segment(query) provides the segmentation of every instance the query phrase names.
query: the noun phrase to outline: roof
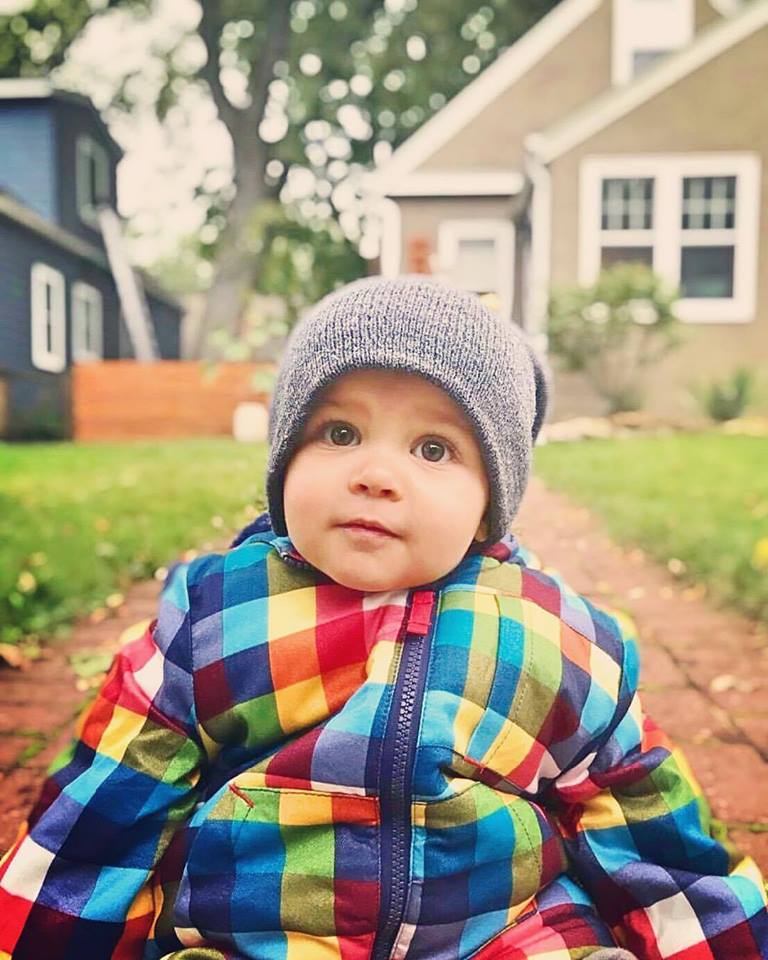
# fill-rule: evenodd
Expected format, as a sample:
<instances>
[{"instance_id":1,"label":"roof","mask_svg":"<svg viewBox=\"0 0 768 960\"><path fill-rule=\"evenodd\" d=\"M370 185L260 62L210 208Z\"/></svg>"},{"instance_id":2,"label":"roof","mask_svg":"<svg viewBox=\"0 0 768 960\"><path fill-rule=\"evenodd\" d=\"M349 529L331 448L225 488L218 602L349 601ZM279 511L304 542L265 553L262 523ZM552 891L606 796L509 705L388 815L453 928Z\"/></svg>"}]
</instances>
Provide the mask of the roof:
<instances>
[{"instance_id":1,"label":"roof","mask_svg":"<svg viewBox=\"0 0 768 960\"><path fill-rule=\"evenodd\" d=\"M369 183L387 196L404 196L405 180L433 154L464 128L469 120L490 104L598 8L603 0L562 0L558 4L503 53L475 79L464 88L395 150L386 163L371 175ZM429 194L444 195L437 182ZM495 171L497 176L504 171Z\"/></svg>"},{"instance_id":2,"label":"roof","mask_svg":"<svg viewBox=\"0 0 768 960\"><path fill-rule=\"evenodd\" d=\"M0 216L5 218L42 237L69 253L98 267L111 275L111 270L105 252L74 234L47 220L18 201L0 187ZM152 277L142 271L138 271L147 292L175 309L183 310L181 302L162 288Z\"/></svg>"},{"instance_id":3,"label":"roof","mask_svg":"<svg viewBox=\"0 0 768 960\"><path fill-rule=\"evenodd\" d=\"M90 99L86 96L78 93L55 88L48 78L5 78L0 80L0 101L45 100L52 100L74 104L91 112L103 129L105 137L118 160L123 156L123 151L119 144L112 137L104 121Z\"/></svg>"},{"instance_id":4,"label":"roof","mask_svg":"<svg viewBox=\"0 0 768 960\"><path fill-rule=\"evenodd\" d=\"M526 149L544 163L549 163L620 119L720 54L734 46L768 24L768 0L752 0L728 19L715 21L701 31L689 46L669 55L643 72L637 80L625 87L609 91L595 98L563 120L542 131L529 135L525 142Z\"/></svg>"}]
</instances>

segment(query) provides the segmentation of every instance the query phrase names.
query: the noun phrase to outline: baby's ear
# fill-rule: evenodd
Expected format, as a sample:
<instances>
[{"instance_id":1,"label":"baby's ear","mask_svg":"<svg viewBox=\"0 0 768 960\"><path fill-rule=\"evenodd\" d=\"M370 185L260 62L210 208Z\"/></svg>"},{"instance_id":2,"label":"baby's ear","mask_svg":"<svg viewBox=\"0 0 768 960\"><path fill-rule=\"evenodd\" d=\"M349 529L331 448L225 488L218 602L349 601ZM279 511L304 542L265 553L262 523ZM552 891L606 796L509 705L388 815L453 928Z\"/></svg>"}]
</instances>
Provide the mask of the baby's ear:
<instances>
[{"instance_id":1,"label":"baby's ear","mask_svg":"<svg viewBox=\"0 0 768 960\"><path fill-rule=\"evenodd\" d=\"M473 538L474 541L481 542L488 538L488 527L487 510L481 520L478 526L478 528Z\"/></svg>"},{"instance_id":2,"label":"baby's ear","mask_svg":"<svg viewBox=\"0 0 768 960\"><path fill-rule=\"evenodd\" d=\"M528 348L533 365L534 371L535 399L535 409L534 420L532 428L532 442L535 443L546 414L548 395L548 386L546 376L540 362L532 350Z\"/></svg>"}]
</instances>

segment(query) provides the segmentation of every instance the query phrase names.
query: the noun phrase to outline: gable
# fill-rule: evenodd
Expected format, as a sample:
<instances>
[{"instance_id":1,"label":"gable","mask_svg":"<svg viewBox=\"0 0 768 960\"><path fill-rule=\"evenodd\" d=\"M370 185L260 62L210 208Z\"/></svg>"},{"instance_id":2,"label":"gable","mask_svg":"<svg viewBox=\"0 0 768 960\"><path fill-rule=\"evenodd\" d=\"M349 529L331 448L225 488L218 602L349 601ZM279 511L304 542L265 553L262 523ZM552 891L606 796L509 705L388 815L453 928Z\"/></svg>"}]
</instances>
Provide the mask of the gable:
<instances>
[{"instance_id":1,"label":"gable","mask_svg":"<svg viewBox=\"0 0 768 960\"><path fill-rule=\"evenodd\" d=\"M768 0L754 0L738 16L711 23L690 47L666 59L625 89L608 92L571 116L530 138L528 146L541 162L548 163L627 119L634 125L646 104L660 97L670 106L668 112L660 116L658 131L648 131L653 138L658 133L663 140L670 128L681 122L691 128L694 140L708 139L714 128L730 127L734 121L749 136L750 127L746 120L745 110L765 103L764 92L765 64L768 51L765 37L768 24ZM714 88L708 81L708 67L715 61L729 63L730 79L723 78ZM743 68L742 51L750 47L753 42L757 43L759 51L753 73ZM715 103L729 97L734 92L741 107L734 114L718 113ZM757 104L749 104L745 91L753 86L754 79ZM701 105L706 103L706 115L702 116ZM743 74L746 87L736 78Z\"/></svg>"},{"instance_id":2,"label":"gable","mask_svg":"<svg viewBox=\"0 0 768 960\"><path fill-rule=\"evenodd\" d=\"M610 84L610 53L611 31L610 0L591 5L593 9L536 62L531 65L474 116L468 117L466 125L427 159L420 169L426 172L469 167L523 170L523 141L529 133L558 120L597 95Z\"/></svg>"}]
</instances>

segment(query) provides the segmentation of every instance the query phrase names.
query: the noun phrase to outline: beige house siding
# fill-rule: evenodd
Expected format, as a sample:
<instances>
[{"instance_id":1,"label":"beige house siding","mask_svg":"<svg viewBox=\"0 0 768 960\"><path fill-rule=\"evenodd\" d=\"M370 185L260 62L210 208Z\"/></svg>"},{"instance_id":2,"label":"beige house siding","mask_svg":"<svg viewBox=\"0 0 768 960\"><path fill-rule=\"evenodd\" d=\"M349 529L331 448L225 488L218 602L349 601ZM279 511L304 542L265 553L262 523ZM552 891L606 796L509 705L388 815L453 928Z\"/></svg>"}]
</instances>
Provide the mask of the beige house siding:
<instances>
[{"instance_id":1,"label":"beige house siding","mask_svg":"<svg viewBox=\"0 0 768 960\"><path fill-rule=\"evenodd\" d=\"M741 364L760 370L765 378L768 367L768 100L765 95L766 63L768 59L768 28L764 28L725 52L551 163L553 208L551 267L552 284L571 284L577 282L579 226L579 164L587 156L696 152L757 152L761 158L761 183L756 316L749 323L685 323L686 344L654 367L647 377L647 408L686 413L695 409L689 390L690 384L723 377ZM559 415L594 409L594 398L575 390L572 377L561 394L569 409L560 406Z\"/></svg>"},{"instance_id":2,"label":"beige house siding","mask_svg":"<svg viewBox=\"0 0 768 960\"><path fill-rule=\"evenodd\" d=\"M441 222L453 219L503 219L512 222L514 212L519 208L519 200L507 198L467 197L469 198L419 198L398 200L401 218L402 251L400 268L404 271L411 270L413 265L409 263L409 247L414 241L426 243L429 253L436 256L437 252L439 226Z\"/></svg>"},{"instance_id":3,"label":"beige house siding","mask_svg":"<svg viewBox=\"0 0 768 960\"><path fill-rule=\"evenodd\" d=\"M523 140L527 134L557 121L604 90L611 83L611 1L604 0L600 6L532 68L483 110L419 168L419 172L473 168L509 170L523 170Z\"/></svg>"},{"instance_id":4,"label":"beige house siding","mask_svg":"<svg viewBox=\"0 0 768 960\"><path fill-rule=\"evenodd\" d=\"M709 0L695 0L694 9L694 29L696 33L713 21L721 18L719 13L715 10Z\"/></svg>"}]
</instances>

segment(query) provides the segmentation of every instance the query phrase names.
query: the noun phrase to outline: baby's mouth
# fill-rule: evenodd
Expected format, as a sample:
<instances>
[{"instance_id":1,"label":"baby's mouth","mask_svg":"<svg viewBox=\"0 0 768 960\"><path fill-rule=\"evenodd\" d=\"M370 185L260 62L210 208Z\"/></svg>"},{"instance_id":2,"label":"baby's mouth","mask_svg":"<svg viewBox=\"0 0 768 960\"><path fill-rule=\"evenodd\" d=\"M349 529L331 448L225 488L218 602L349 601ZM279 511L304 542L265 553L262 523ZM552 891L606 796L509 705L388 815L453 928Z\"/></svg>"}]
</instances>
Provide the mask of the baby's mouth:
<instances>
[{"instance_id":1,"label":"baby's mouth","mask_svg":"<svg viewBox=\"0 0 768 960\"><path fill-rule=\"evenodd\" d=\"M385 539L396 539L398 535L376 522L364 520L353 520L337 525L343 529L359 535Z\"/></svg>"}]
</instances>

